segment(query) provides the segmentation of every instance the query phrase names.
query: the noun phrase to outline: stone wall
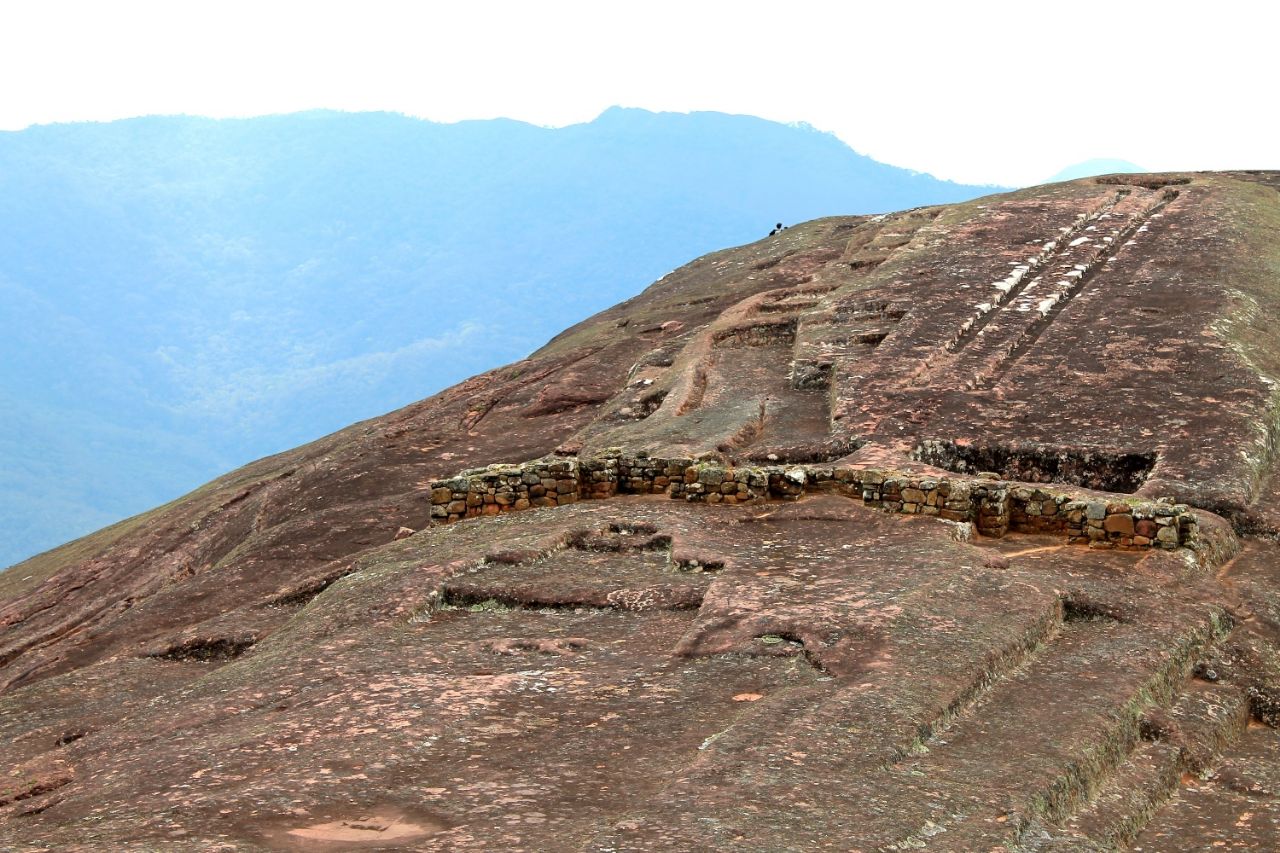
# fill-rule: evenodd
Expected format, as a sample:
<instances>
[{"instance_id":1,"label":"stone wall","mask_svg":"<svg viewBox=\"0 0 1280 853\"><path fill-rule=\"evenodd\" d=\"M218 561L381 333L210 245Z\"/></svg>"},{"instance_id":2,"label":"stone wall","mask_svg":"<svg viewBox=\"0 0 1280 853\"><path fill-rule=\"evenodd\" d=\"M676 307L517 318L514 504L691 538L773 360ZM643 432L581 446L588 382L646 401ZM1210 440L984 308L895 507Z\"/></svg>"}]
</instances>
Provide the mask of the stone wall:
<instances>
[{"instance_id":1,"label":"stone wall","mask_svg":"<svg viewBox=\"0 0 1280 853\"><path fill-rule=\"evenodd\" d=\"M691 461L619 455L586 461L571 457L542 459L516 465L496 465L465 471L451 479L432 482L431 487L432 519L445 522L537 507L563 506L584 499L603 499L619 494L667 494L674 488L684 490L686 473L695 464Z\"/></svg>"},{"instance_id":2,"label":"stone wall","mask_svg":"<svg viewBox=\"0 0 1280 853\"><path fill-rule=\"evenodd\" d=\"M465 471L451 479L432 482L431 487L432 519L442 521L451 521L531 508L560 506L577 502L581 493L581 465L577 459L548 459L513 465L497 465Z\"/></svg>"},{"instance_id":3,"label":"stone wall","mask_svg":"<svg viewBox=\"0 0 1280 853\"><path fill-rule=\"evenodd\" d=\"M594 459L552 457L516 465L497 465L466 471L456 477L431 483L432 519L440 523L537 507L563 506L584 499L604 499L619 494L666 494L675 499L704 503L749 504L773 500L795 500L807 493L836 493L889 512L936 516L944 520L972 523L981 535L1000 537L1008 531L1065 535L1069 540L1097 547L1173 549L1196 542L1200 533L1198 515L1187 505L1112 495L1106 496L1055 484L1030 485L978 476L922 476L887 470L813 465L730 467L714 462L618 453Z\"/></svg>"}]
</instances>

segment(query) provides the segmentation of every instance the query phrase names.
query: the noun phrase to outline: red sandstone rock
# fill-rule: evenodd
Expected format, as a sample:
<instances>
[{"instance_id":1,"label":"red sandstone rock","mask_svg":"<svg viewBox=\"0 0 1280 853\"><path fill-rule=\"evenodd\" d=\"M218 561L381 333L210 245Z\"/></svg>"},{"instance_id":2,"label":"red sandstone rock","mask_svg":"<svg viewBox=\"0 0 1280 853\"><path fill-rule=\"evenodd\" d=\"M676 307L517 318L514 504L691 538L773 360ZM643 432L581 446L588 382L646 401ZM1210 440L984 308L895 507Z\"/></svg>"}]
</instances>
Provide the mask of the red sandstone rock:
<instances>
[{"instance_id":1,"label":"red sandstone rock","mask_svg":"<svg viewBox=\"0 0 1280 853\"><path fill-rule=\"evenodd\" d=\"M0 850L1090 850L1273 850L1279 824L1280 582L1275 540L1280 481L1259 424L1275 423L1270 365L1280 364L1280 338L1264 318L1278 313L1280 178L1272 172L1091 179L896 215L824 219L690 263L633 300L568 330L526 361L476 377L422 402L233 473L176 502L0 574ZM509 465L491 493L472 490L470 468L546 458L547 477ZM577 461L624 457L637 467L608 480Z\"/></svg>"},{"instance_id":2,"label":"red sandstone rock","mask_svg":"<svg viewBox=\"0 0 1280 853\"><path fill-rule=\"evenodd\" d=\"M1135 527L1132 516L1125 514L1109 515L1103 523L1103 529L1110 533L1115 533L1125 536L1130 536L1134 535Z\"/></svg>"}]
</instances>

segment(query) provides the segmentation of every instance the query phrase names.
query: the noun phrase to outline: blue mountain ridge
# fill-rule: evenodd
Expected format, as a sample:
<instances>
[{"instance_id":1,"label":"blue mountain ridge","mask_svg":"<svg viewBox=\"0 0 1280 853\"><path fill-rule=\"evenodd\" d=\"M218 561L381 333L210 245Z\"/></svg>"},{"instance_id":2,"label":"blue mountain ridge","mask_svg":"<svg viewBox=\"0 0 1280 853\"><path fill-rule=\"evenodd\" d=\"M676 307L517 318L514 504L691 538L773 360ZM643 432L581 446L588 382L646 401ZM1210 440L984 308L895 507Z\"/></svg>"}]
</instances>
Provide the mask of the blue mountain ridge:
<instances>
[{"instance_id":1,"label":"blue mountain ridge","mask_svg":"<svg viewBox=\"0 0 1280 853\"><path fill-rule=\"evenodd\" d=\"M395 114L314 112L239 120L169 117L41 126L0 134L0 399L0 567L163 502L235 466L422 398L477 372L518 359L577 321L635 294L668 271L706 252L759 239L778 221L790 223L828 215L878 212L972 198L994 188L959 185L872 161L829 134L746 116L611 108L591 122L552 130L506 119L439 124Z\"/></svg>"}]
</instances>

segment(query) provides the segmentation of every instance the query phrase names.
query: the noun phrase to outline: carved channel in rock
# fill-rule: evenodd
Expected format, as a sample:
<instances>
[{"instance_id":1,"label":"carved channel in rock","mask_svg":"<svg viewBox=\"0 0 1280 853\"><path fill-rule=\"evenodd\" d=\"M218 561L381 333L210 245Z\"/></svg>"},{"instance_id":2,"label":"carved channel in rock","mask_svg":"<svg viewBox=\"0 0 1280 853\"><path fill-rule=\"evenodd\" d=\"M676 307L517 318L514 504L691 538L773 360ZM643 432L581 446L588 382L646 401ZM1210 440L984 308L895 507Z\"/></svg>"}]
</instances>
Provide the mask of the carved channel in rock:
<instances>
[{"instance_id":1,"label":"carved channel in rock","mask_svg":"<svg viewBox=\"0 0 1280 853\"><path fill-rule=\"evenodd\" d=\"M914 738L908 742L893 745L894 756L888 763L892 765L910 757L928 752L931 746L959 720L987 702L989 695L999 690L1017 689L1011 682L1040 659L1055 652L1055 646L1068 622L1064 600L1056 600L1036 618L1029 621L1021 632L1009 638L1009 642L989 655L982 668L940 709L936 716L918 721Z\"/></svg>"},{"instance_id":2,"label":"carved channel in rock","mask_svg":"<svg viewBox=\"0 0 1280 853\"><path fill-rule=\"evenodd\" d=\"M1035 319L1004 345L1004 352L997 355L993 362L976 368L966 387L986 389L991 388L1039 339L1059 315L1092 280L1105 265L1133 243L1137 233L1147 230L1147 223L1164 207L1179 196L1178 190L1165 190L1158 202L1142 211L1115 233L1103 238L1104 244L1081 263L1075 264L1068 270L1059 270L1054 274L1065 272L1065 276L1035 297L1036 304L1012 305L1016 310L1025 311Z\"/></svg>"},{"instance_id":3,"label":"carved channel in rock","mask_svg":"<svg viewBox=\"0 0 1280 853\"><path fill-rule=\"evenodd\" d=\"M708 372L705 365L697 365L694 369L694 374L691 380L689 390L685 398L676 409L675 416L683 416L696 409L701 405L706 393L709 381Z\"/></svg>"},{"instance_id":4,"label":"carved channel in rock","mask_svg":"<svg viewBox=\"0 0 1280 853\"><path fill-rule=\"evenodd\" d=\"M1047 815L1073 834L1073 838L1088 838L1104 849L1127 849L1151 821L1157 821L1160 810L1177 795L1184 781L1207 778L1247 730L1249 706L1242 690L1228 685L1206 685L1187 678L1189 662L1199 656L1213 653L1231 629L1232 621L1224 612L1211 612L1207 623L1188 626L1189 630L1161 651L1165 661L1147 684L1139 706L1122 715L1094 761L1072 765L1044 797ZM1111 621L1096 614L1079 621ZM1104 627L1107 631L1128 630L1112 624Z\"/></svg>"},{"instance_id":5,"label":"carved channel in rock","mask_svg":"<svg viewBox=\"0 0 1280 853\"><path fill-rule=\"evenodd\" d=\"M1014 267L1007 277L993 285L993 291L984 302L977 306L976 313L960 327L954 337L943 346L944 353L958 354L979 338L985 328L999 316L1005 308L1016 302L1027 291L1034 290L1042 281L1041 271L1053 265L1070 250L1080 245L1080 234L1099 221L1112 210L1130 191L1121 190L1090 212L1082 216L1057 238L1045 241L1040 251L1021 265Z\"/></svg>"}]
</instances>

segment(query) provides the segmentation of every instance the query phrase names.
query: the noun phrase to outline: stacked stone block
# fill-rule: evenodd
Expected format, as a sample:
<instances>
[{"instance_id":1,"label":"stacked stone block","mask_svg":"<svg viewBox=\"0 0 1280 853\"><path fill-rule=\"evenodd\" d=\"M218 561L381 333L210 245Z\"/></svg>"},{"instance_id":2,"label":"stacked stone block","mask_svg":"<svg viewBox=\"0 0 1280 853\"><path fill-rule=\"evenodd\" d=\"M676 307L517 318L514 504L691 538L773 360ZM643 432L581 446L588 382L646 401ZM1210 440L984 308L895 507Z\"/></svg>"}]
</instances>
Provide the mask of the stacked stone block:
<instances>
[{"instance_id":1,"label":"stacked stone block","mask_svg":"<svg viewBox=\"0 0 1280 853\"><path fill-rule=\"evenodd\" d=\"M831 483L827 488L862 500L866 505L897 513L930 515L953 521L971 521L975 520L974 494L969 483L958 479L914 478L898 473L867 469L838 468L833 471ZM814 484L820 488L824 485L819 482Z\"/></svg>"},{"instance_id":2,"label":"stacked stone block","mask_svg":"<svg viewBox=\"0 0 1280 853\"><path fill-rule=\"evenodd\" d=\"M539 507L563 506L584 499L603 499L619 494L668 494L671 498L700 503L746 504L774 500L796 500L808 492L835 492L889 512L935 516L945 520L972 522L981 535L1000 537L1008 531L1065 535L1071 541L1098 547L1173 549L1196 541L1200 531L1195 513L1185 505L1132 499L1110 500L1074 489L1018 484L982 476L925 477L895 471L814 465L734 467L712 462L614 452L597 459L549 458L516 465L494 465L431 484L432 518L444 522Z\"/></svg>"},{"instance_id":3,"label":"stacked stone block","mask_svg":"<svg viewBox=\"0 0 1280 853\"><path fill-rule=\"evenodd\" d=\"M486 468L465 471L457 477L431 483L432 518L439 521L450 521L539 507L563 506L576 502L580 495L580 465L577 459L550 459L515 465L493 465Z\"/></svg>"},{"instance_id":4,"label":"stacked stone block","mask_svg":"<svg viewBox=\"0 0 1280 853\"><path fill-rule=\"evenodd\" d=\"M695 502L735 504L760 502L767 499L770 493L770 478L762 468L740 468L736 469L715 464L691 464L683 471L683 476L669 486L669 491L672 498Z\"/></svg>"},{"instance_id":5,"label":"stacked stone block","mask_svg":"<svg viewBox=\"0 0 1280 853\"><path fill-rule=\"evenodd\" d=\"M1065 528L1070 541L1111 544L1123 547L1152 547L1175 548L1198 537L1198 523L1195 515L1184 505L1142 502L1109 502L1101 500L1075 501L1067 502L1063 507L1067 523Z\"/></svg>"},{"instance_id":6,"label":"stacked stone block","mask_svg":"<svg viewBox=\"0 0 1280 853\"><path fill-rule=\"evenodd\" d=\"M630 494L667 494L674 483L683 483L687 470L695 463L688 459L676 459L652 458L646 455L619 456L616 461L619 481L618 492ZM604 464L614 460L605 459Z\"/></svg>"}]
</instances>

